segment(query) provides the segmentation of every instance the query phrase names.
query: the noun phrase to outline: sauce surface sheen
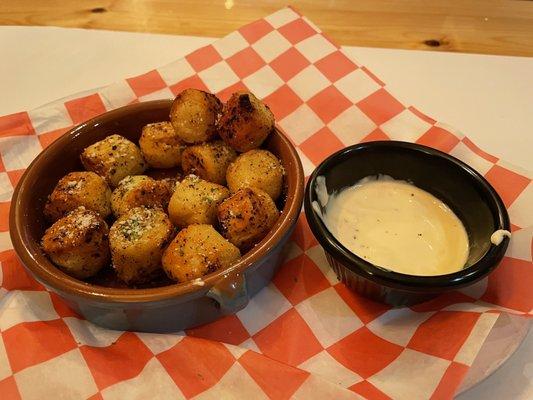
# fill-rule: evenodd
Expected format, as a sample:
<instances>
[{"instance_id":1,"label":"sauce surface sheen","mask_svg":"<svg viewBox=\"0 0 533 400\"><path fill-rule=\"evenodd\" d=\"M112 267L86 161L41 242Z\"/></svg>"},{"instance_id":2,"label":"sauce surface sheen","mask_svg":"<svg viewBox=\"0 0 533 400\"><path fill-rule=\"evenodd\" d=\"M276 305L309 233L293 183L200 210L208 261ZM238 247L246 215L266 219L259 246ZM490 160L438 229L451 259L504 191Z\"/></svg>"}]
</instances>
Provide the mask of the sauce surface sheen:
<instances>
[{"instance_id":1,"label":"sauce surface sheen","mask_svg":"<svg viewBox=\"0 0 533 400\"><path fill-rule=\"evenodd\" d=\"M326 197L325 212L322 217L326 225L333 235L349 250L367 261L390 270L405 274L423 276L441 275L455 272L464 268L469 252L469 243L467 233L461 221L447 205L429 193L409 183L386 177L366 178L352 186Z\"/></svg>"}]
</instances>

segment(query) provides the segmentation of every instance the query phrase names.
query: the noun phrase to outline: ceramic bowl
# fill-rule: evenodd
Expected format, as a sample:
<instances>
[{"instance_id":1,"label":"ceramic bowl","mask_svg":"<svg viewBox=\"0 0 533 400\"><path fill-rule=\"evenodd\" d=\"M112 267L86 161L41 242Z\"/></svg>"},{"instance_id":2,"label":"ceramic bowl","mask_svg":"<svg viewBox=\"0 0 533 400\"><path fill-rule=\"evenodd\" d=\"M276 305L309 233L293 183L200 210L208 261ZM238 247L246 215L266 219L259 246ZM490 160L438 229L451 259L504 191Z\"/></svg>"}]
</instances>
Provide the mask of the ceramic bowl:
<instances>
[{"instance_id":1,"label":"ceramic bowl","mask_svg":"<svg viewBox=\"0 0 533 400\"><path fill-rule=\"evenodd\" d=\"M509 216L500 197L487 181L475 170L452 156L428 147L411 143L392 141L377 141L350 146L330 156L317 167L308 180L304 201L305 211L311 230L325 250L328 261L341 281L355 291L373 299L394 306L412 305L429 299L439 294L472 285L490 273L501 262L510 240L506 238L497 246L491 244L490 237L493 232L500 229L510 230ZM462 221L468 234L470 253L464 269L454 273L436 276L415 276L394 272L372 264L352 253L336 240L311 205L317 198L315 190L317 176L325 176L328 193L338 191L355 183L365 177L380 174L388 175L396 179L408 181L437 197L450 207Z\"/></svg>"},{"instance_id":2,"label":"ceramic bowl","mask_svg":"<svg viewBox=\"0 0 533 400\"><path fill-rule=\"evenodd\" d=\"M229 269L217 271L205 277L203 286L186 283L139 289L106 286L78 280L62 272L51 263L41 249L39 243L46 227L43 215L43 207L48 196L59 179L70 171L83 170L79 157L83 149L111 134L118 133L135 142L139 139L142 127L147 124L168 119L172 100L162 100L129 105L106 113L90 120L70 130L43 151L29 166L20 180L13 196L10 213L10 233L14 248L23 265L38 281L61 297L74 310L92 322L110 329L155 332L173 332L210 322L224 315L231 314L245 307L251 297L269 282L282 261L284 247L292 232L301 211L304 175L299 157L289 140L279 131L275 129L263 146L279 157L286 171L284 186L284 200L279 205L282 211L279 219L266 237Z\"/></svg>"}]
</instances>

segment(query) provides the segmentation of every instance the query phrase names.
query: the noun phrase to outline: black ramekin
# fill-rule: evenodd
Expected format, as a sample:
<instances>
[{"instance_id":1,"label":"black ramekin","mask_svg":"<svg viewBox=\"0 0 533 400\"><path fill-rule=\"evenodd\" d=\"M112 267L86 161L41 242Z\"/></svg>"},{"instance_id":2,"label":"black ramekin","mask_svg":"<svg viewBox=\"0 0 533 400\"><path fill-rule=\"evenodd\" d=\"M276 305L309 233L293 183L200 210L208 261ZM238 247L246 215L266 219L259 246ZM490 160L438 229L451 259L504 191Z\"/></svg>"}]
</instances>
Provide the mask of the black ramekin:
<instances>
[{"instance_id":1,"label":"black ramekin","mask_svg":"<svg viewBox=\"0 0 533 400\"><path fill-rule=\"evenodd\" d=\"M394 306L411 305L425 301L439 294L472 285L490 273L502 260L509 242L507 237L498 246L491 244L490 237L493 232L500 229L510 230L509 218L503 202L492 186L475 170L458 159L435 149L411 143L396 141L377 141L353 145L331 155L318 166L308 180L304 200L305 213L312 232L324 249L329 263L341 281L354 291L378 301ZM366 176L385 174L397 179L409 181L418 187L429 192L447 204L463 222L469 237L470 252L465 268L455 273L436 276L415 276L390 271L368 262L349 251L332 235L312 207L312 202L316 200L315 185L317 176L324 176L329 194L355 183Z\"/></svg>"}]
</instances>

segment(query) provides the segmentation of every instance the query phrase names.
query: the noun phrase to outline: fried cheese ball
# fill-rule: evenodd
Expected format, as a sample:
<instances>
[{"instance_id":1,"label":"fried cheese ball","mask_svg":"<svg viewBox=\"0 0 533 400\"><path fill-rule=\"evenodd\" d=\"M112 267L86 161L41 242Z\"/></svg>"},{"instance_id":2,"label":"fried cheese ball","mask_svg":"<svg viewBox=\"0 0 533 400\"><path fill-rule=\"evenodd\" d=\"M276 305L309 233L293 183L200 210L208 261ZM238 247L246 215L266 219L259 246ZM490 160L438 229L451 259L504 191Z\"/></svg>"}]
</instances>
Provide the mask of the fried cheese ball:
<instances>
[{"instance_id":1,"label":"fried cheese ball","mask_svg":"<svg viewBox=\"0 0 533 400\"><path fill-rule=\"evenodd\" d=\"M171 221L180 228L193 224L212 224L216 223L217 217L217 208L220 203L230 195L229 190L225 187L221 185L203 180L193 175L188 175L182 181L178 183L169 203L168 210Z\"/></svg>"},{"instance_id":2,"label":"fried cheese ball","mask_svg":"<svg viewBox=\"0 0 533 400\"><path fill-rule=\"evenodd\" d=\"M214 95L197 89L185 89L177 95L172 105L170 113L170 120L175 131L180 138L186 143L193 144L208 141L212 139L216 136L216 122L222 109L222 104L218 98Z\"/></svg>"},{"instance_id":3,"label":"fried cheese ball","mask_svg":"<svg viewBox=\"0 0 533 400\"><path fill-rule=\"evenodd\" d=\"M76 208L83 206L87 209L95 211L104 219L111 214L111 190L103 178L93 172L82 171L80 172L71 172L61 178L48 198L44 208L44 213L48 220L55 221Z\"/></svg>"},{"instance_id":4,"label":"fried cheese ball","mask_svg":"<svg viewBox=\"0 0 533 400\"><path fill-rule=\"evenodd\" d=\"M159 122L149 124L143 127L141 136L139 140L139 145L142 153L147 163L154 168L172 168L180 165L182 153L185 148L185 145L176 132L170 122Z\"/></svg>"},{"instance_id":5,"label":"fried cheese ball","mask_svg":"<svg viewBox=\"0 0 533 400\"><path fill-rule=\"evenodd\" d=\"M109 233L109 240L113 267L119 279L130 285L140 284L148 282L159 272L163 250L172 238L174 229L167 215L162 210L149 208L143 206L131 209L120 217L112 226Z\"/></svg>"},{"instance_id":6,"label":"fried cheese ball","mask_svg":"<svg viewBox=\"0 0 533 400\"><path fill-rule=\"evenodd\" d=\"M227 169L226 175L228 188L233 193L242 188L249 187L260 189L269 194L269 195L275 202L281 194L283 181L284 170L282 164L276 156L267 150L258 149L254 149L240 155Z\"/></svg>"},{"instance_id":7,"label":"fried cheese ball","mask_svg":"<svg viewBox=\"0 0 533 400\"><path fill-rule=\"evenodd\" d=\"M223 185L226 183L226 171L229 164L237 158L237 152L220 140L188 147L183 153L182 158L182 169L185 174L194 174L205 180Z\"/></svg>"},{"instance_id":8,"label":"fried cheese ball","mask_svg":"<svg viewBox=\"0 0 533 400\"><path fill-rule=\"evenodd\" d=\"M274 129L274 117L270 109L250 92L235 92L225 105L218 123L219 134L225 142L239 152L245 152L260 147L263 142Z\"/></svg>"},{"instance_id":9,"label":"fried cheese ball","mask_svg":"<svg viewBox=\"0 0 533 400\"><path fill-rule=\"evenodd\" d=\"M164 209L167 207L171 194L168 186L165 182L159 181L144 175L137 175L133 176L129 176L121 180L112 194L111 201L111 205L114 215L118 217L133 208L141 206L145 206L154 208L158 207Z\"/></svg>"},{"instance_id":10,"label":"fried cheese ball","mask_svg":"<svg viewBox=\"0 0 533 400\"><path fill-rule=\"evenodd\" d=\"M113 189L125 176L142 174L146 168L146 163L139 148L134 143L123 137L115 134L108 137L84 149L80 157L83 165L87 170L92 171L104 178Z\"/></svg>"},{"instance_id":11,"label":"fried cheese ball","mask_svg":"<svg viewBox=\"0 0 533 400\"><path fill-rule=\"evenodd\" d=\"M85 279L94 275L103 267L108 264L110 254L108 236L109 231L106 223L99 214L84 207L79 207L58 220L46 230L41 242L42 249L46 253L53 263L66 273L78 279Z\"/></svg>"},{"instance_id":12,"label":"fried cheese ball","mask_svg":"<svg viewBox=\"0 0 533 400\"><path fill-rule=\"evenodd\" d=\"M225 238L243 251L247 251L266 236L279 217L279 212L271 197L265 192L259 189L247 187L240 189L220 204L217 213L220 231Z\"/></svg>"},{"instance_id":13,"label":"fried cheese ball","mask_svg":"<svg viewBox=\"0 0 533 400\"><path fill-rule=\"evenodd\" d=\"M240 258L240 253L239 249L222 237L211 225L197 224L188 226L188 227L180 231L164 252L162 259L162 266L168 277L178 282L184 282L201 277L222 268L228 268Z\"/></svg>"}]
</instances>

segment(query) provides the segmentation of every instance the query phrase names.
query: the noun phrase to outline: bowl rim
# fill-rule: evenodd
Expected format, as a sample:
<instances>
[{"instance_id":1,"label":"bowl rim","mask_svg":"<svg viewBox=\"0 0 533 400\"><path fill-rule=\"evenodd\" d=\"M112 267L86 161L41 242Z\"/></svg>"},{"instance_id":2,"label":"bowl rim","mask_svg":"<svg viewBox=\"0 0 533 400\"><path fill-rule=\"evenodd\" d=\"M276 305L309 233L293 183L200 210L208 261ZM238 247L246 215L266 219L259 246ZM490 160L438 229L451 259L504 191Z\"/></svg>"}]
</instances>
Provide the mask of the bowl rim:
<instances>
[{"instance_id":1,"label":"bowl rim","mask_svg":"<svg viewBox=\"0 0 533 400\"><path fill-rule=\"evenodd\" d=\"M421 276L405 274L389 270L371 263L353 253L340 243L331 233L312 207L313 193L311 189L314 185L317 177L340 159L345 159L358 152L378 147L412 151L440 158L453 165L472 177L483 191L483 196L488 199L487 203L493 216L495 225L499 229L510 230L510 223L508 214L503 202L497 192L483 176L461 160L439 150L419 144L402 141L387 140L359 143L342 149L331 155L321 162L308 179L304 197L304 203L305 213L311 230L319 242L330 255L341 261L344 266L353 272L370 280L396 289L413 290L421 292L437 289L458 288L466 286L475 282L485 276L497 266L503 257L510 239L506 237L499 246L491 245L487 253L471 266L455 272L441 275L429 276Z\"/></svg>"},{"instance_id":2,"label":"bowl rim","mask_svg":"<svg viewBox=\"0 0 533 400\"><path fill-rule=\"evenodd\" d=\"M236 263L229 268L214 272L203 278L204 285L200 286L191 282L180 283L154 288L116 288L93 285L77 279L63 272L49 261L43 253L45 260L42 266L27 247L25 237L29 237L23 222L24 211L20 204L20 197L30 190L27 183L29 177L41 174L39 167L45 158L58 149L66 148L71 139L84 132L87 128L97 126L102 119L108 120L119 117L122 113L166 106L170 107L172 100L155 100L127 105L101 114L71 128L46 148L30 163L19 181L12 197L9 221L10 236L16 253L24 266L29 269L37 280L62 294L68 294L99 302L124 303L162 301L184 295L202 295L229 276L241 273L264 257L274 249L294 224L300 215L304 193L304 174L301 161L292 143L281 130L275 127L276 133L279 137L283 146L287 148L290 161L288 166L284 166L286 170L294 174L294 186L292 191L287 191L286 201L278 219L266 237Z\"/></svg>"}]
</instances>

